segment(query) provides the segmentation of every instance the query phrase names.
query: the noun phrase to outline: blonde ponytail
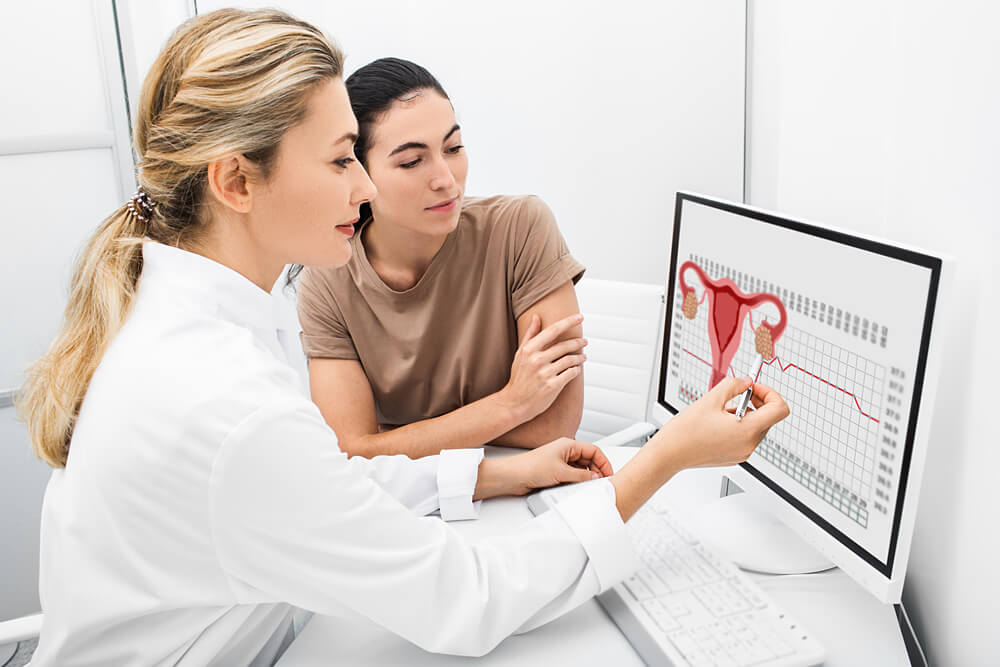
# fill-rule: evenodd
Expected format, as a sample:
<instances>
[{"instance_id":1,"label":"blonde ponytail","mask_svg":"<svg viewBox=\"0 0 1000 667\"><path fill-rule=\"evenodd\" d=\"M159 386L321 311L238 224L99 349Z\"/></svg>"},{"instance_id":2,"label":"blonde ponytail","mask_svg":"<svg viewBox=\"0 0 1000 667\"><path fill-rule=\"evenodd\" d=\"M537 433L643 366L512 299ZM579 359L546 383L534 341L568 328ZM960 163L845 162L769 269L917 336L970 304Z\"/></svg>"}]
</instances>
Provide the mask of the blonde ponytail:
<instances>
[{"instance_id":1,"label":"blonde ponytail","mask_svg":"<svg viewBox=\"0 0 1000 667\"><path fill-rule=\"evenodd\" d=\"M46 354L31 367L16 401L20 416L26 422L35 454L53 467L66 466L71 438L87 388L109 344L127 319L142 266L141 244L145 238L176 246L193 243L208 221L202 205L208 162L236 152L255 162L263 177L267 179L282 135L305 116L308 96L318 83L341 76L343 59L339 49L314 27L277 10L249 11L226 9L195 17L178 28L153 64L143 86L135 126L135 149L139 159L139 183L156 207L139 213L127 204L101 223L75 265L63 327Z\"/></svg>"},{"instance_id":2,"label":"blonde ponytail","mask_svg":"<svg viewBox=\"0 0 1000 667\"><path fill-rule=\"evenodd\" d=\"M110 340L123 324L128 313L141 267L141 242L145 232L139 227L142 223L124 206L103 222L89 242L75 265L62 329L45 355L28 369L27 380L18 396L17 404L20 415L28 425L28 432L35 454L53 467L65 467L70 439L85 391Z\"/></svg>"}]
</instances>

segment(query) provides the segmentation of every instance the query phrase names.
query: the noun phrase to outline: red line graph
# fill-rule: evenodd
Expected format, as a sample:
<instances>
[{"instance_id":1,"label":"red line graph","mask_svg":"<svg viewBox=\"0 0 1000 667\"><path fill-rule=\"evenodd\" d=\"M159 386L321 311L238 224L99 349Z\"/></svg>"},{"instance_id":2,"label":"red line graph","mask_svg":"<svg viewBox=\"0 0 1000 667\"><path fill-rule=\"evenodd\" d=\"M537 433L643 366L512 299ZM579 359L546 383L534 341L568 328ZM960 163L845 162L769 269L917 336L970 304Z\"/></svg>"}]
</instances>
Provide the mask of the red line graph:
<instances>
[{"instance_id":1,"label":"red line graph","mask_svg":"<svg viewBox=\"0 0 1000 667\"><path fill-rule=\"evenodd\" d=\"M843 388L838 386L815 374L792 363L783 366L779 357L775 356L769 361L762 361L758 369L754 378L754 382L758 381L761 371L765 365L770 366L776 362L779 368L782 372L786 372L790 368L795 368L817 380L843 393L852 398L861 414L878 424L880 420L871 416L863 410L855 394ZM683 349L686 353L705 364L711 367L711 363L686 349ZM735 377L735 374L730 366L730 370Z\"/></svg>"}]
</instances>

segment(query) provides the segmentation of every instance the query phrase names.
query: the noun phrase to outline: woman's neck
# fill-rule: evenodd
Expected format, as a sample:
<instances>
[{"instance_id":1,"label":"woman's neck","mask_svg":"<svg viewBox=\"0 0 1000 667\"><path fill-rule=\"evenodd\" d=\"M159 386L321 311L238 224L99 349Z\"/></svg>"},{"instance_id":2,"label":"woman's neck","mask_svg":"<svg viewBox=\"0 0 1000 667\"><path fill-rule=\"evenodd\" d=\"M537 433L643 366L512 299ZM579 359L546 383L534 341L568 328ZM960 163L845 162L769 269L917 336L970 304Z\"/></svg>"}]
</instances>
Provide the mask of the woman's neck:
<instances>
[{"instance_id":1,"label":"woman's neck","mask_svg":"<svg viewBox=\"0 0 1000 667\"><path fill-rule=\"evenodd\" d=\"M447 235L437 236L421 234L386 221L374 219L363 228L361 241L370 264L386 285L397 291L404 291L415 286L426 272L432 261L447 239Z\"/></svg>"},{"instance_id":2,"label":"woman's neck","mask_svg":"<svg viewBox=\"0 0 1000 667\"><path fill-rule=\"evenodd\" d=\"M238 272L266 292L270 292L286 265L270 255L246 230L246 226L220 216L224 219L216 219L199 235L197 242L185 244L184 249L199 254Z\"/></svg>"}]
</instances>

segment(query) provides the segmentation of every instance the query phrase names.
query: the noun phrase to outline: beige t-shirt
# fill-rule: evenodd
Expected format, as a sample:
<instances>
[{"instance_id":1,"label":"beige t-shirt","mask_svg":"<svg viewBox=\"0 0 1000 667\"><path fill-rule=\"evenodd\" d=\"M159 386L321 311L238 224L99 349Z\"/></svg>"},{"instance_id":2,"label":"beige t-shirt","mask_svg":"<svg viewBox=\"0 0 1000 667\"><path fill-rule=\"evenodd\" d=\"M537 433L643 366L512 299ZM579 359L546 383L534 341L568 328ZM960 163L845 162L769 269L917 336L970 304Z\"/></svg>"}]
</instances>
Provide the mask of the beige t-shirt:
<instances>
[{"instance_id":1,"label":"beige t-shirt","mask_svg":"<svg viewBox=\"0 0 1000 667\"><path fill-rule=\"evenodd\" d=\"M387 287L370 264L361 241L361 227L352 239L352 257L345 266L334 269L305 269L297 291L304 352L310 358L358 359L368 378L375 398L377 423L385 427L395 427L441 415L502 389L509 379L510 367L518 345L516 319L531 306L568 281L576 282L586 269L572 257L547 205L536 196L498 196L466 199L457 228L447 238L416 285L402 293Z\"/></svg>"}]
</instances>

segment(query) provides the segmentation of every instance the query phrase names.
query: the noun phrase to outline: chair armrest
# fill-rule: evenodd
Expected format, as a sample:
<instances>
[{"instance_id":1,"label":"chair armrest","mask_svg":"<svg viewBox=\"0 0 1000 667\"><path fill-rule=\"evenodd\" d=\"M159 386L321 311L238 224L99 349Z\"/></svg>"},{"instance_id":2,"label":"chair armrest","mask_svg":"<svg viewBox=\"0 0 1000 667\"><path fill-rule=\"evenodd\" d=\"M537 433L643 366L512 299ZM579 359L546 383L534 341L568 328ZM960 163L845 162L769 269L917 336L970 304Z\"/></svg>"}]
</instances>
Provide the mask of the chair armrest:
<instances>
[{"instance_id":1,"label":"chair armrest","mask_svg":"<svg viewBox=\"0 0 1000 667\"><path fill-rule=\"evenodd\" d=\"M598 440L594 444L600 447L631 446L641 446L657 429L653 424L640 422Z\"/></svg>"},{"instance_id":2,"label":"chair armrest","mask_svg":"<svg viewBox=\"0 0 1000 667\"><path fill-rule=\"evenodd\" d=\"M36 614L7 621L0 622L0 644L4 644L16 642L36 637L40 634L42 624L43 614Z\"/></svg>"}]
</instances>

